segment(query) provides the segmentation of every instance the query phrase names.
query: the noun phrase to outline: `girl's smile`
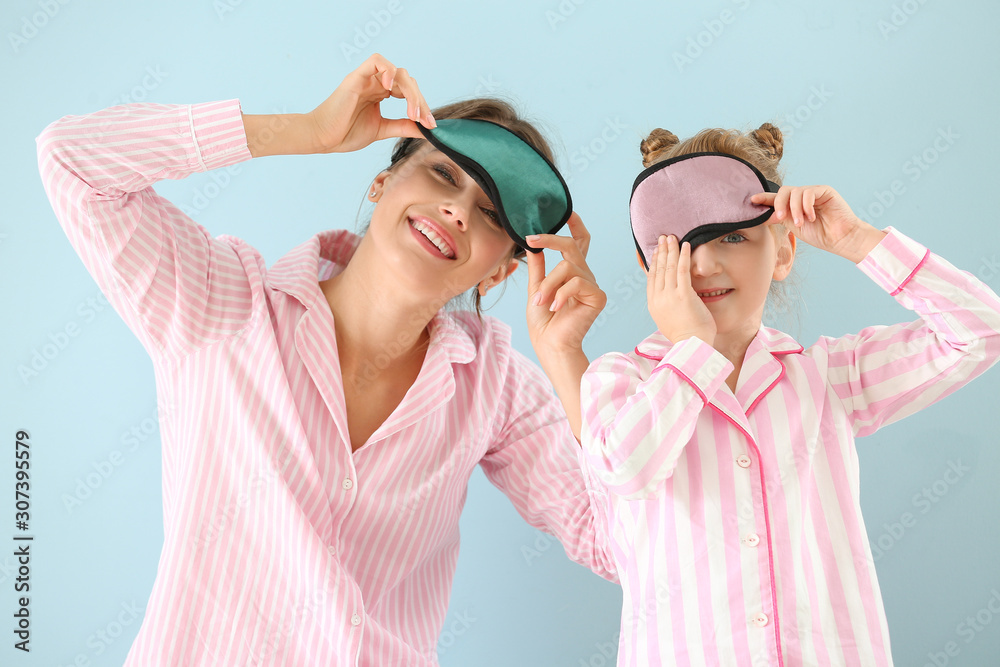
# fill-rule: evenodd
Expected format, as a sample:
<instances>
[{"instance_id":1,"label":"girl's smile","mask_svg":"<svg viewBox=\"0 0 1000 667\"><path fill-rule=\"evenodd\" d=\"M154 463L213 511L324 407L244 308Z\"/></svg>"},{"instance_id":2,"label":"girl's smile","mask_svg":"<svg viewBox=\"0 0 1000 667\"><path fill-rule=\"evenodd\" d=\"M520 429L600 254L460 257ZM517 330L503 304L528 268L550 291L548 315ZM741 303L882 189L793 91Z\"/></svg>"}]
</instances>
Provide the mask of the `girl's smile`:
<instances>
[{"instance_id":1,"label":"girl's smile","mask_svg":"<svg viewBox=\"0 0 1000 667\"><path fill-rule=\"evenodd\" d=\"M730 287L729 289L720 289L708 291L698 291L697 293L704 303L708 303L718 301L729 295L733 291Z\"/></svg>"}]
</instances>

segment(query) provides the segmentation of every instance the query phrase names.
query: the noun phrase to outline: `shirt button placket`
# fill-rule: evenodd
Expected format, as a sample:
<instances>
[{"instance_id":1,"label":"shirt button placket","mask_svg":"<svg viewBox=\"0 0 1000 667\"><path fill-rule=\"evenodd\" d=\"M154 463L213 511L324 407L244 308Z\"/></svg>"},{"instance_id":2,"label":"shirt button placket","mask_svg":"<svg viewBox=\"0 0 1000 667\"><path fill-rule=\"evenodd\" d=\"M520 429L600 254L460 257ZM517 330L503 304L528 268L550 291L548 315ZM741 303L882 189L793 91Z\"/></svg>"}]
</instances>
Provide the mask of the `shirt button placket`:
<instances>
[{"instance_id":1,"label":"shirt button placket","mask_svg":"<svg viewBox=\"0 0 1000 667\"><path fill-rule=\"evenodd\" d=\"M351 617L351 622L352 626L356 627L360 625L362 621L361 615L354 613Z\"/></svg>"}]
</instances>

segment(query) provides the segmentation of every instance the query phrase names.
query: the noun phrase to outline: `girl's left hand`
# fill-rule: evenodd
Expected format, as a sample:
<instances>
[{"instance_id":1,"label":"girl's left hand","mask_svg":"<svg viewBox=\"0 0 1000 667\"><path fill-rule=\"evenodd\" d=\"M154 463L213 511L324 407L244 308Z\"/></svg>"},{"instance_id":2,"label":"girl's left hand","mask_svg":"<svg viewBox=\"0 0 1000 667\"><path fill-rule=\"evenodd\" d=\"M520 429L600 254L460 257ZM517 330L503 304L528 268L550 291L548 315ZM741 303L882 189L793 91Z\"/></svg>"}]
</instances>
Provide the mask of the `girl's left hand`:
<instances>
[{"instance_id":1,"label":"girl's left hand","mask_svg":"<svg viewBox=\"0 0 1000 667\"><path fill-rule=\"evenodd\" d=\"M752 203L772 206L775 210L771 220L776 222L787 221L792 223L789 227L797 237L815 247L839 255L857 263L861 262L886 234L858 218L838 192L827 185L812 186L782 186L777 193L759 193L751 197Z\"/></svg>"},{"instance_id":2,"label":"girl's left hand","mask_svg":"<svg viewBox=\"0 0 1000 667\"><path fill-rule=\"evenodd\" d=\"M546 248L560 252L563 258L549 274L545 275L545 261L543 253L527 253L526 260L529 274L527 320L530 338L536 352L549 351L581 351L584 337L606 304L607 297L597 284L594 276L586 262L590 236L579 215L574 212L566 223L572 237L553 235L539 235L526 239L533 248Z\"/></svg>"}]
</instances>

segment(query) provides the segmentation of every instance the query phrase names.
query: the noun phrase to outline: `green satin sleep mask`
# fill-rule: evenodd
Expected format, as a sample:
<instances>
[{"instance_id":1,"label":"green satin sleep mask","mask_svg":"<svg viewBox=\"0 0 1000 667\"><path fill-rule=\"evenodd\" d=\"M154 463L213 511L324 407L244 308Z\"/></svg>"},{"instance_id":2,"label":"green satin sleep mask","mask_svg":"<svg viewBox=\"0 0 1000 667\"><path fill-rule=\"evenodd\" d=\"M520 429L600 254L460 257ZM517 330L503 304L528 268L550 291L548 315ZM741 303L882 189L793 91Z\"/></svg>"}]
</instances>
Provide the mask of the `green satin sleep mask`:
<instances>
[{"instance_id":1,"label":"green satin sleep mask","mask_svg":"<svg viewBox=\"0 0 1000 667\"><path fill-rule=\"evenodd\" d=\"M456 163L480 185L496 208L501 224L514 242L525 250L538 253L541 249L529 247L524 238L536 234L554 234L565 224L572 212L572 203L568 187L555 166L543 155L511 131L493 122L471 119L440 119L433 130L417 125L427 140Z\"/></svg>"}]
</instances>

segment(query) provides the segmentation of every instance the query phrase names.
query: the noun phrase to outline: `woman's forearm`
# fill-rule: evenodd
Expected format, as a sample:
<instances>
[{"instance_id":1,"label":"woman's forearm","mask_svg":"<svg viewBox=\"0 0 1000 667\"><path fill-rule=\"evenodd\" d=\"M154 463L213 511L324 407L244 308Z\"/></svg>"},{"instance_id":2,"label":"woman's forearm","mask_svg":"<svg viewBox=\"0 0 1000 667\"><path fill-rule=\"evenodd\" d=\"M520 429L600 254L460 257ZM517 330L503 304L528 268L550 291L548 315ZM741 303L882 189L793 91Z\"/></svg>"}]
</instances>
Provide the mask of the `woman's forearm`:
<instances>
[{"instance_id":1,"label":"woman's forearm","mask_svg":"<svg viewBox=\"0 0 1000 667\"><path fill-rule=\"evenodd\" d=\"M574 435L579 442L581 435L581 404L580 395L582 378L590 363L583 351L577 350L543 354L539 355L541 366L550 380L564 408Z\"/></svg>"},{"instance_id":2,"label":"woman's forearm","mask_svg":"<svg viewBox=\"0 0 1000 667\"><path fill-rule=\"evenodd\" d=\"M248 149L253 157L261 157L271 155L311 154L321 152L316 137L315 125L308 114L242 114Z\"/></svg>"}]
</instances>

